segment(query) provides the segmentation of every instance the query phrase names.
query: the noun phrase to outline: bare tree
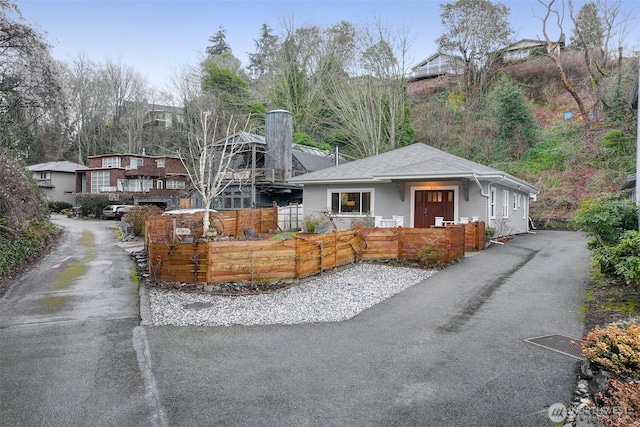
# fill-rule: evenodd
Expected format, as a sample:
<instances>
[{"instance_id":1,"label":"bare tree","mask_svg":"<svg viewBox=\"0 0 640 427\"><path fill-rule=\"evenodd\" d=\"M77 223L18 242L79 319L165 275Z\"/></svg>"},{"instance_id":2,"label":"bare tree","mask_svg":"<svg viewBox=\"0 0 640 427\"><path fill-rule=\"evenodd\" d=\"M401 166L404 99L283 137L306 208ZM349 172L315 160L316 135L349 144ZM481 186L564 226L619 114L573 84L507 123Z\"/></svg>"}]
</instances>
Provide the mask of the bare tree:
<instances>
[{"instance_id":1,"label":"bare tree","mask_svg":"<svg viewBox=\"0 0 640 427\"><path fill-rule=\"evenodd\" d=\"M356 157L362 158L374 155L413 142L413 129L408 123L408 104L406 90L406 58L408 47L408 36L405 30L392 31L379 20L371 27L361 31L358 43L361 49L357 58L360 76L354 77L338 74L331 75L333 85L330 92L329 102L335 114L335 126L343 132L348 150Z\"/></svg>"},{"instance_id":2,"label":"bare tree","mask_svg":"<svg viewBox=\"0 0 640 427\"><path fill-rule=\"evenodd\" d=\"M208 236L210 225L210 211L213 201L234 181L228 177L232 164L236 156L242 149L241 145L235 143L231 136L237 131L237 125L231 122L227 124L224 138L216 143L215 136L221 131L215 112L200 109L190 116L187 138L188 138L188 145L186 153L178 151L178 154L187 171L192 186L202 199L204 209L203 224L203 238Z\"/></svg>"},{"instance_id":3,"label":"bare tree","mask_svg":"<svg viewBox=\"0 0 640 427\"><path fill-rule=\"evenodd\" d=\"M563 85L575 101L586 125L589 125L590 121L588 114L583 101L577 89L569 79L566 73L560 56L561 48L561 42L564 35L563 26L564 10L559 10L555 0L538 0L538 3L542 5L545 9L545 13L541 19L542 25L542 31L547 47L548 56L552 59L557 69ZM559 39L552 39L549 34L550 28L554 24L554 20L556 28L560 33ZM561 0L560 5L564 6Z\"/></svg>"},{"instance_id":4,"label":"bare tree","mask_svg":"<svg viewBox=\"0 0 640 427\"><path fill-rule=\"evenodd\" d=\"M333 100L335 110L340 112L340 124L347 135L346 143L352 155L358 158L363 158L375 155L386 150L385 145L387 138L386 131L388 124L385 118L383 101L384 83L373 77L367 76L359 79L354 79L343 82L335 90Z\"/></svg>"},{"instance_id":5,"label":"bare tree","mask_svg":"<svg viewBox=\"0 0 640 427\"><path fill-rule=\"evenodd\" d=\"M233 180L229 178L234 160L243 148L232 136L240 127L233 117L226 122L226 126L222 125L219 119L222 105L218 99L210 93L204 92L201 84L202 70L197 67L185 67L174 76L175 95L181 98L184 105L184 117L182 127L184 138L184 145L178 148L177 153L186 169L194 191L201 197L205 211L203 219L203 237L206 237L210 226L210 213L212 202L232 184Z\"/></svg>"},{"instance_id":6,"label":"bare tree","mask_svg":"<svg viewBox=\"0 0 640 427\"><path fill-rule=\"evenodd\" d=\"M571 19L574 25L572 41L584 53L584 59L590 78L590 86L595 93L594 110L600 104L607 110L610 106L604 91L604 84L603 79L608 76L613 64L617 62L618 73L621 72L623 44L628 33L628 29L635 18L631 15L622 12L622 4L620 0L609 1L601 0L585 3L576 16L574 11L573 0L569 0L568 3Z\"/></svg>"}]
</instances>

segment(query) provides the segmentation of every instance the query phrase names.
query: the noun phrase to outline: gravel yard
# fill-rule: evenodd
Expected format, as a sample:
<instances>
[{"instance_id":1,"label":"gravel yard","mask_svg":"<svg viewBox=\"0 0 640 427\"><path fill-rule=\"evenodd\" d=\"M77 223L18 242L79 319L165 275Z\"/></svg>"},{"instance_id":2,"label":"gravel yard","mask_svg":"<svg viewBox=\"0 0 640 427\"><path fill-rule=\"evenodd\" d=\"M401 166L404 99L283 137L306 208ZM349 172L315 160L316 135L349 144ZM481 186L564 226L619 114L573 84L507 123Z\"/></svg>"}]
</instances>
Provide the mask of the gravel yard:
<instances>
[{"instance_id":1,"label":"gravel yard","mask_svg":"<svg viewBox=\"0 0 640 427\"><path fill-rule=\"evenodd\" d=\"M323 322L336 322L350 319L362 311L432 276L437 271L415 268L361 263L343 270L330 272L304 283L275 292L255 295L227 296L214 295L198 292L182 292L153 288L149 290L152 325L199 326L251 325L288 324Z\"/></svg>"}]
</instances>

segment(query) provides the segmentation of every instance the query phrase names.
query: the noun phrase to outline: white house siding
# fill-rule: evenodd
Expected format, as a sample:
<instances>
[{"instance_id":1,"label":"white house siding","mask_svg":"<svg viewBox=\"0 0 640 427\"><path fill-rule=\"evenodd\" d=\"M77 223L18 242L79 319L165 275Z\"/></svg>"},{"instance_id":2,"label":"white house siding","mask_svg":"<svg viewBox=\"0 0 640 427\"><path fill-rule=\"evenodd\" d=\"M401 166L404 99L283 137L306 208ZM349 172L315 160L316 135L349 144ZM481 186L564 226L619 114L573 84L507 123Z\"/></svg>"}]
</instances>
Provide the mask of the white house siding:
<instances>
[{"instance_id":1,"label":"white house siding","mask_svg":"<svg viewBox=\"0 0 640 427\"><path fill-rule=\"evenodd\" d=\"M508 235L524 233L529 232L528 222L529 194L498 184L490 185L495 188L497 197L496 218L489 218L486 222L486 226L495 229L497 237ZM502 205L506 202L504 201L505 191L508 191L508 200L506 201L508 205L507 216L503 215ZM514 201L514 193L517 197L515 210L513 205Z\"/></svg>"},{"instance_id":2,"label":"white house siding","mask_svg":"<svg viewBox=\"0 0 640 427\"><path fill-rule=\"evenodd\" d=\"M496 229L498 236L523 233L528 231L528 220L529 194L494 183L482 182L482 191L476 182L472 180L466 181L459 181L440 181L410 182L404 183L404 190L395 183L373 183L329 185L306 184L303 191L304 217L325 211L330 208L327 195L329 190L350 190L369 189L373 190L373 210L372 215L390 218L395 215L404 217L404 226L413 227L414 223L413 212L414 207L413 198L415 190L431 190L454 189L455 205L454 220L458 221L465 217L470 220L476 216L480 221L484 221L487 227ZM496 192L496 213L495 218L490 218L489 203L489 198L485 196L491 192L490 188L494 188ZM350 227L352 218L359 218L344 215L336 218L336 224L339 229L346 229ZM502 211L504 190L508 191L506 217ZM514 193L516 197L516 210L513 209ZM465 200L465 194L468 190L468 200ZM400 196L404 192L404 201Z\"/></svg>"},{"instance_id":3,"label":"white house siding","mask_svg":"<svg viewBox=\"0 0 640 427\"><path fill-rule=\"evenodd\" d=\"M342 191L366 191L370 190L373 192L372 196L373 212L370 213L371 216L382 216L385 218L390 218L394 215L403 216L409 219L409 205L406 198L404 204L401 200L401 190L394 184L377 184L367 183L355 184L320 185L316 185L308 184L304 186L303 193L304 217L308 216L326 211L330 208L330 203L328 197L329 191L337 190ZM352 219L363 219L359 216L341 215L336 218L335 222L338 229L346 229L350 228Z\"/></svg>"}]
</instances>

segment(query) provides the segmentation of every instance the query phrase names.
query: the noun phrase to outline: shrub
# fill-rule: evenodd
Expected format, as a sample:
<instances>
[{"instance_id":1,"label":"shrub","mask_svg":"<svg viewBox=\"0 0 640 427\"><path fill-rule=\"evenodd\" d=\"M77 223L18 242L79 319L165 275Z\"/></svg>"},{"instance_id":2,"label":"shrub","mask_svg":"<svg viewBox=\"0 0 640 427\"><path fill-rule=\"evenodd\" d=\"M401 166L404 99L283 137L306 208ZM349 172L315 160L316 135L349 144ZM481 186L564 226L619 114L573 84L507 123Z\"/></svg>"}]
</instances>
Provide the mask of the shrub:
<instances>
[{"instance_id":1,"label":"shrub","mask_svg":"<svg viewBox=\"0 0 640 427\"><path fill-rule=\"evenodd\" d=\"M49 202L48 204L48 208L50 212L55 213L60 213L71 208L72 204L65 202Z\"/></svg>"},{"instance_id":2,"label":"shrub","mask_svg":"<svg viewBox=\"0 0 640 427\"><path fill-rule=\"evenodd\" d=\"M629 230L624 233L616 245L608 246L597 248L593 255L595 260L599 263L602 272L622 277L627 284L640 286L640 232L633 230Z\"/></svg>"},{"instance_id":3,"label":"shrub","mask_svg":"<svg viewBox=\"0 0 640 427\"><path fill-rule=\"evenodd\" d=\"M27 221L22 230L14 230L14 235L3 235L0 232L0 252L2 255L0 258L0 277L4 277L12 272L26 261L32 258L36 255L58 234L59 230L50 222L36 218L32 218ZM0 217L0 225L4 222Z\"/></svg>"},{"instance_id":4,"label":"shrub","mask_svg":"<svg viewBox=\"0 0 640 427\"><path fill-rule=\"evenodd\" d=\"M606 426L617 427L621 427L636 426L640 425L640 382L628 383L612 378L610 381L610 387L606 395L601 397L605 406L611 409L610 413L605 413L599 414L597 418Z\"/></svg>"},{"instance_id":5,"label":"shrub","mask_svg":"<svg viewBox=\"0 0 640 427\"><path fill-rule=\"evenodd\" d=\"M617 244L623 233L628 230L634 230L638 229L637 207L632 201L619 199L617 195L609 194L604 194L595 198L586 198L582 200L573 220L574 225L578 228L583 230L587 235L594 238L589 244L592 249L604 246Z\"/></svg>"},{"instance_id":6,"label":"shrub","mask_svg":"<svg viewBox=\"0 0 640 427\"><path fill-rule=\"evenodd\" d=\"M303 220L303 230L307 232L308 233L312 234L316 232L316 229L323 219L317 215L308 215L310 216L306 216Z\"/></svg>"},{"instance_id":7,"label":"shrub","mask_svg":"<svg viewBox=\"0 0 640 427\"><path fill-rule=\"evenodd\" d=\"M621 326L614 324L609 325L604 328L597 327L590 331L585 337L582 345L585 356L592 362L619 375L624 374L635 376L640 376L640 325L633 323L625 326Z\"/></svg>"},{"instance_id":8,"label":"shrub","mask_svg":"<svg viewBox=\"0 0 640 427\"><path fill-rule=\"evenodd\" d=\"M415 260L418 264L424 268L432 268L441 269L444 264L441 260L442 255L438 248L439 246L433 246L429 245L415 252Z\"/></svg>"},{"instance_id":9,"label":"shrub","mask_svg":"<svg viewBox=\"0 0 640 427\"><path fill-rule=\"evenodd\" d=\"M147 216L159 215L164 211L162 209L156 206L152 205L142 205L133 207L131 209L128 213L124 215L124 220L131 224L132 229L132 233L136 236L144 236L144 228L145 220Z\"/></svg>"}]
</instances>

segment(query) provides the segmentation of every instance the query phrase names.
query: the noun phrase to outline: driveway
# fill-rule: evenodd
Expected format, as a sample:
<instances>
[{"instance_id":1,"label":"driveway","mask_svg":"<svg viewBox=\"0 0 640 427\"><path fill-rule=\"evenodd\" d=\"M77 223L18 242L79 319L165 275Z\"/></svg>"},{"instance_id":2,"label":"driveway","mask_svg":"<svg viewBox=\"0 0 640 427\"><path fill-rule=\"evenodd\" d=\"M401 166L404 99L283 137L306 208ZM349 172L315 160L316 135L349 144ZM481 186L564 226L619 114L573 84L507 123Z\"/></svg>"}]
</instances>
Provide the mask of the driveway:
<instances>
[{"instance_id":1,"label":"driveway","mask_svg":"<svg viewBox=\"0 0 640 427\"><path fill-rule=\"evenodd\" d=\"M345 322L283 326L187 327L139 327L135 283L131 280L132 262L115 243L109 222L68 220L56 219L68 230L62 245L18 281L0 301L0 425L99 426L107 425L204 426L551 426L546 409L555 402L569 402L575 378L576 359L527 343L523 339L557 333L578 338L583 332L579 309L589 278L586 239L576 232L543 232L520 236L502 246L495 246L446 269Z\"/></svg>"},{"instance_id":2,"label":"driveway","mask_svg":"<svg viewBox=\"0 0 640 427\"><path fill-rule=\"evenodd\" d=\"M346 426L537 426L552 425L546 413L550 404L570 401L575 378L576 359L523 341L527 339L556 333L578 338L584 333L579 308L589 279L586 240L579 232L542 231L517 237L505 245L490 248L451 267L344 322L290 326L197 328L155 327L146 328L157 386L168 425Z\"/></svg>"},{"instance_id":3,"label":"driveway","mask_svg":"<svg viewBox=\"0 0 640 427\"><path fill-rule=\"evenodd\" d=\"M54 216L54 222L64 228L65 232L58 246L26 273L14 281L0 302L0 426L114 426L151 425L136 350L132 344L133 331L139 324L137 284L133 279L135 271L129 256L115 245L113 221L85 220Z\"/></svg>"}]
</instances>

